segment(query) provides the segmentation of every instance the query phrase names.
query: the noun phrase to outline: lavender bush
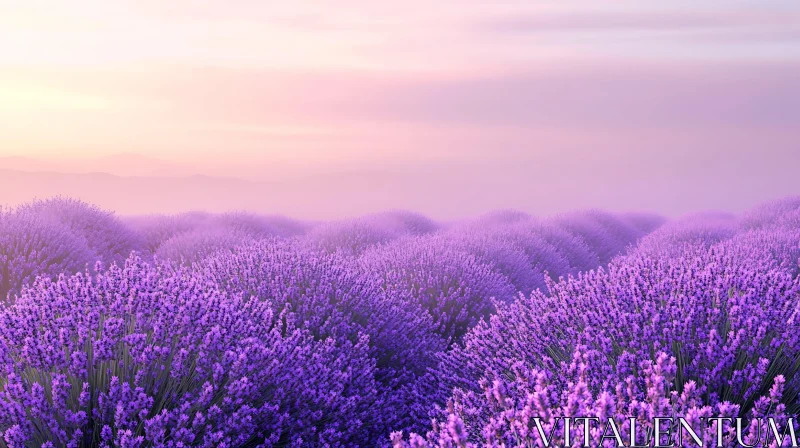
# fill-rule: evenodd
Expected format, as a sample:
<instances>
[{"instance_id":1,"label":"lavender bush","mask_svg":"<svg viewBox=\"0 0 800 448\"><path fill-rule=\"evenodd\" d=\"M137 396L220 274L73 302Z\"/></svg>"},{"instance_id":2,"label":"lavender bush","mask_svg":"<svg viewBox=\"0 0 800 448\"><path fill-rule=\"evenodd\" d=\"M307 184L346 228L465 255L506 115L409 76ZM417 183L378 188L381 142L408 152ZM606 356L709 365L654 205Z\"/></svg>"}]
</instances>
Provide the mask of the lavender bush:
<instances>
[{"instance_id":1,"label":"lavender bush","mask_svg":"<svg viewBox=\"0 0 800 448\"><path fill-rule=\"evenodd\" d=\"M507 234L491 230L468 229L456 229L438 237L440 241L436 244L473 255L478 261L491 266L493 270L505 276L516 291L525 291L529 293L535 289L545 287L545 271L556 267L544 260L531 257L530 251L526 252L527 247L510 238L507 238ZM558 258L555 263L562 262Z\"/></svg>"},{"instance_id":2,"label":"lavender bush","mask_svg":"<svg viewBox=\"0 0 800 448\"><path fill-rule=\"evenodd\" d=\"M707 247L715 243L730 239L740 231L734 215L722 213L708 212L688 215L666 224L643 238L634 250L642 254L647 253L657 256L672 252L679 256L686 246L700 246Z\"/></svg>"},{"instance_id":3,"label":"lavender bush","mask_svg":"<svg viewBox=\"0 0 800 448\"><path fill-rule=\"evenodd\" d=\"M505 276L493 270L491 265L482 262L472 254L452 248L445 239L432 237L416 237L390 245L375 248L365 253L360 259L363 269L380 276L383 289L390 295L400 297L402 301L416 304L422 312L428 313L433 318L437 333L451 343L456 342L474 323L493 312L495 300L506 301L514 297L514 288Z\"/></svg>"},{"instance_id":4,"label":"lavender bush","mask_svg":"<svg viewBox=\"0 0 800 448\"><path fill-rule=\"evenodd\" d=\"M378 278L361 271L355 261L343 255L319 253L296 242L273 239L247 243L230 252L221 252L209 258L196 267L207 279L212 280L225 290L266 303L272 310L290 309L297 320L296 325L304 327L318 339L357 340L359 333L368 334L381 352L377 357L380 365L412 369L417 362L422 362L426 351L439 351L438 338L429 337L433 332L433 323L406 302L388 294L380 285ZM425 347L427 338L433 348Z\"/></svg>"},{"instance_id":5,"label":"lavender bush","mask_svg":"<svg viewBox=\"0 0 800 448\"><path fill-rule=\"evenodd\" d=\"M136 233L111 212L103 210L93 205L74 199L57 197L48 200L34 201L23 206L27 213L38 215L45 219L49 219L62 224L78 237L84 238L89 249L93 251L97 259L109 263L124 261L132 252L141 249L141 242Z\"/></svg>"},{"instance_id":6,"label":"lavender bush","mask_svg":"<svg viewBox=\"0 0 800 448\"><path fill-rule=\"evenodd\" d=\"M594 269L600 266L599 256L589 247L581 237L577 236L550 222L534 221L520 223L509 230L525 240L526 235L535 235L543 240L565 259L569 264L568 274L573 274ZM550 271L554 274L563 274L556 271ZM625 250L621 247L617 250Z\"/></svg>"},{"instance_id":7,"label":"lavender bush","mask_svg":"<svg viewBox=\"0 0 800 448\"><path fill-rule=\"evenodd\" d=\"M800 196L796 196L768 202L760 205L742 215L740 219L740 225L746 230L769 228L790 228L795 229L800 228Z\"/></svg>"},{"instance_id":8,"label":"lavender bush","mask_svg":"<svg viewBox=\"0 0 800 448\"><path fill-rule=\"evenodd\" d=\"M155 215L130 217L126 218L127 224L139 234L147 253L156 254L165 245L173 246L163 250L161 256L175 256L179 259L188 255L190 260L203 257L191 255L196 252L202 255L213 253L215 246L228 247L232 239L224 234L236 235L237 240L279 237L291 237L304 234L311 226L310 224L281 216L265 216L244 212L231 212L217 215L203 212L190 212L174 215ZM213 244L214 234L228 241L220 244ZM209 243L210 248L203 249L203 242Z\"/></svg>"},{"instance_id":9,"label":"lavender bush","mask_svg":"<svg viewBox=\"0 0 800 448\"><path fill-rule=\"evenodd\" d=\"M199 228L210 219L210 214L202 212L191 212L174 215L154 215L127 217L124 222L138 234L143 242L144 248L148 253L155 253L161 245L172 238Z\"/></svg>"},{"instance_id":10,"label":"lavender bush","mask_svg":"<svg viewBox=\"0 0 800 448\"><path fill-rule=\"evenodd\" d=\"M570 213L554 218L551 222L579 238L597 255L601 264L607 263L615 256L624 251L627 247L636 243L645 233L638 229L625 219L599 210L590 210Z\"/></svg>"},{"instance_id":11,"label":"lavender bush","mask_svg":"<svg viewBox=\"0 0 800 448\"><path fill-rule=\"evenodd\" d=\"M667 219L660 215L651 213L639 212L629 212L621 215L621 218L638 230L644 235L654 232L666 223L667 223Z\"/></svg>"},{"instance_id":12,"label":"lavender bush","mask_svg":"<svg viewBox=\"0 0 800 448\"><path fill-rule=\"evenodd\" d=\"M210 217L206 227L218 230L224 230L247 235L253 238L286 237L296 236L304 234L310 226L304 222L281 216L264 216L246 212L232 212Z\"/></svg>"},{"instance_id":13,"label":"lavender bush","mask_svg":"<svg viewBox=\"0 0 800 448\"><path fill-rule=\"evenodd\" d=\"M15 305L0 312L0 363L4 373L3 392L0 396L0 446L108 446L131 447L154 446L342 446L362 443L369 402L374 402L373 362L367 355L366 337L349 344L335 344L330 340L317 341L295 325L291 312L275 313L263 303L221 293L205 279L181 270L152 267L132 258L122 267L113 267L94 276L83 273L53 281L43 279L23 293Z\"/></svg>"},{"instance_id":14,"label":"lavender bush","mask_svg":"<svg viewBox=\"0 0 800 448\"><path fill-rule=\"evenodd\" d=\"M469 227L481 229L490 228L495 228L513 224L532 220L532 216L522 211L511 209L503 209L487 213L465 223L462 224Z\"/></svg>"},{"instance_id":15,"label":"lavender bush","mask_svg":"<svg viewBox=\"0 0 800 448\"><path fill-rule=\"evenodd\" d=\"M397 232L409 235L423 235L435 232L440 229L440 225L431 219L421 214L403 210L391 210L371 216L373 220L388 227L396 229Z\"/></svg>"},{"instance_id":16,"label":"lavender bush","mask_svg":"<svg viewBox=\"0 0 800 448\"><path fill-rule=\"evenodd\" d=\"M167 260L189 266L202 260L220 251L227 250L232 250L238 246L255 239L249 234L239 231L232 231L225 229L203 227L176 235L160 245L154 254L160 259Z\"/></svg>"},{"instance_id":17,"label":"lavender bush","mask_svg":"<svg viewBox=\"0 0 800 448\"><path fill-rule=\"evenodd\" d=\"M73 272L84 269L88 263L93 263L95 255L88 245L86 238L73 232L63 224L39 213L34 206L24 205L15 209L0 209L0 303L19 292L22 286L33 281L38 276L54 277L63 272Z\"/></svg>"},{"instance_id":18,"label":"lavender bush","mask_svg":"<svg viewBox=\"0 0 800 448\"><path fill-rule=\"evenodd\" d=\"M587 360L577 351L568 369L572 380L565 385L555 385L549 372L528 368L522 363L515 364L513 381L503 376L490 376L481 380L479 392L457 390L447 407L442 420L434 420L432 428L424 437L413 432L406 441L402 430L391 434L393 448L431 448L435 447L464 448L518 446L695 446L696 441L674 421L684 417L703 446L717 446L719 432L724 447L741 447L735 427L721 421L707 420L715 417L728 418L742 414L740 405L724 402L711 406L704 401L700 388L692 380L679 389L676 384L678 369L676 359L662 352L638 364L639 377L630 376L609 390L594 393L586 378ZM790 415L783 403L785 378L778 374L766 395L759 396L747 417L740 439L749 446L756 446L771 435L766 418L773 418L778 428L787 428ZM654 441L654 417L675 419L672 424L666 424L669 434ZM593 418L587 437L583 421L578 419ZM476 416L492 416L475 427ZM769 446L790 446L790 437L784 437L784 443ZM565 418L574 418L567 432ZM610 418L615 422L616 435L608 423Z\"/></svg>"},{"instance_id":19,"label":"lavender bush","mask_svg":"<svg viewBox=\"0 0 800 448\"><path fill-rule=\"evenodd\" d=\"M519 365L546 373L554 387L567 389L575 383L574 358L580 352L582 381L596 394L615 391L616 386L642 376L642 362L657 362L657 353L665 353L675 358L676 372L670 382L676 391L681 392L691 383L700 403L713 409L732 404L744 416L754 408L760 397L766 396L779 375L784 379L782 401L793 414L798 411L797 396L800 380L796 374L800 365L800 341L792 327L799 310L800 285L797 278L760 250L737 250L737 246L720 243L709 248L690 247L681 257L674 254L657 257L636 254L613 261L608 268L550 285L549 294L538 292L499 309L497 315L475 327L464 339L464 344L443 355L440 376L447 390L459 389L458 395L479 393L482 378L515 378ZM480 411L470 412L464 422L468 431L477 437L494 415L488 406L476 406Z\"/></svg>"},{"instance_id":20,"label":"lavender bush","mask_svg":"<svg viewBox=\"0 0 800 448\"><path fill-rule=\"evenodd\" d=\"M415 396L418 379L433 365L435 354L444 348L445 340L436 334L433 320L411 303L381 288L378 278L361 271L353 259L345 255L320 253L296 242L276 240L264 240L245 244L231 252L219 253L197 266L210 279L227 291L261 302L273 310L290 309L297 325L307 331L317 340L329 339L348 345L358 342L365 334L369 339L369 353L376 365L375 378L379 386L379 406L387 411L376 414L370 423L375 434L386 434L390 428L409 427L419 423L418 415L424 407Z\"/></svg>"}]
</instances>

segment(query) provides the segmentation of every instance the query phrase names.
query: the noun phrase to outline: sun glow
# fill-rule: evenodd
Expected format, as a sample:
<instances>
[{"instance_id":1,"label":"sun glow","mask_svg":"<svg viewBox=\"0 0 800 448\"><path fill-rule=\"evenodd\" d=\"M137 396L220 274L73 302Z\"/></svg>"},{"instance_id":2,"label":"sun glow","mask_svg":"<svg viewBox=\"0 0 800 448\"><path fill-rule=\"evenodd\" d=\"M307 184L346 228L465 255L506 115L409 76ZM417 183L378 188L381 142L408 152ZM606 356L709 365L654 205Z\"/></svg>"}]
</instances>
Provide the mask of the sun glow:
<instances>
[{"instance_id":1,"label":"sun glow","mask_svg":"<svg viewBox=\"0 0 800 448\"><path fill-rule=\"evenodd\" d=\"M0 110L11 111L60 110L96 110L107 109L112 106L112 102L105 98L92 95L36 85L16 84L0 85Z\"/></svg>"}]
</instances>

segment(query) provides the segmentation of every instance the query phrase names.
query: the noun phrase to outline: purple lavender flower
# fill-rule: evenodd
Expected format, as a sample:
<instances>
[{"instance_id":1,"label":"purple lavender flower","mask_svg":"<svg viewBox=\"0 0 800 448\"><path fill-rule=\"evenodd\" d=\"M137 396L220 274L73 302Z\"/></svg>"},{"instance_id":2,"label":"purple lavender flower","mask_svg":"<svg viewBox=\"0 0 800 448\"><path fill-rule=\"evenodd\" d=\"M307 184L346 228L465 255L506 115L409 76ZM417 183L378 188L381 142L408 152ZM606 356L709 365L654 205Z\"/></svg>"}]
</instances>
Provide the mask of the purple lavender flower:
<instances>
[{"instance_id":1,"label":"purple lavender flower","mask_svg":"<svg viewBox=\"0 0 800 448\"><path fill-rule=\"evenodd\" d=\"M607 390L593 391L586 379L586 359L577 351L572 364L574 379L566 384L554 381L548 372L529 368L522 362L515 364L513 380L493 374L480 380L480 389L476 391L456 390L441 418L433 422L432 428L424 437L412 432L407 440L402 431L391 433L390 438L393 448L411 448L501 446L582 446L630 446L633 439L638 446L654 446L655 418L672 419L666 424L670 434L660 437L659 446L697 446L687 431L681 432L677 418L684 418L703 446L717 446L719 418L728 419L742 414L741 406L728 402L712 405L703 400L701 389L692 380L681 387L675 382L679 369L677 359L662 352L638 363L639 377L630 376ZM774 419L782 428L787 425L789 415L781 402L784 392L785 378L779 374L771 381L769 390L758 398L756 406L742 416L747 423L741 432L742 440L751 445L764 440L769 429L766 418ZM724 447L742 447L733 426L723 424L720 433ZM609 418L615 423L609 431ZM617 440L602 439L617 435ZM584 425L589 427L587 441ZM565 422L571 418L569 428ZM682 439L685 445L677 445Z\"/></svg>"},{"instance_id":2,"label":"purple lavender flower","mask_svg":"<svg viewBox=\"0 0 800 448\"><path fill-rule=\"evenodd\" d=\"M32 288L25 288L14 306L0 310L0 365L5 377L0 393L0 438L9 447L50 443L60 446L280 446L290 444L309 446L344 446L365 443L371 404L375 403L374 362L369 356L367 336L352 341L316 340L306 331L294 325L296 318L286 309L278 315L265 303L219 292L210 281L183 269L175 270L167 266L154 267L132 258L122 267L113 266L94 275L81 273L54 281L41 278Z\"/></svg>"},{"instance_id":3,"label":"purple lavender flower","mask_svg":"<svg viewBox=\"0 0 800 448\"><path fill-rule=\"evenodd\" d=\"M451 343L459 339L469 328L494 310L494 300L507 301L514 297L514 288L506 277L492 269L491 265L482 262L473 255L450 247L446 239L434 236L409 238L390 245L377 247L363 254L359 260L364 270L379 275L384 289L389 295L399 297L405 302L417 305L420 311L430 314L436 326L436 332Z\"/></svg>"},{"instance_id":4,"label":"purple lavender flower","mask_svg":"<svg viewBox=\"0 0 800 448\"><path fill-rule=\"evenodd\" d=\"M434 365L434 355L444 348L445 340L436 334L434 323L428 314L421 313L415 303L405 301L405 296L382 289L379 278L362 270L355 260L346 255L321 253L297 242L276 240L261 240L245 244L230 252L220 252L196 266L204 275L231 293L250 298L278 312L282 309L291 310L294 325L307 331L317 340L331 339L347 345L359 340L362 334L369 336L369 353L376 363L375 380L378 384L381 406L385 412L375 413L369 425L379 439L392 428L409 427L427 419L423 411L413 409L428 409L418 401L425 398L417 391L421 387L418 378Z\"/></svg>"},{"instance_id":5,"label":"purple lavender flower","mask_svg":"<svg viewBox=\"0 0 800 448\"><path fill-rule=\"evenodd\" d=\"M676 372L671 382L676 390L681 391L691 382L697 389L698 400L714 409L726 403L734 404L743 417L753 409L759 398L768 393L778 375L785 377L785 405L795 414L799 408L795 398L800 388L797 372L800 357L800 340L792 328L799 311L800 282L793 273L779 264L761 248L741 249L748 242L760 244L770 239L744 238L735 244L725 241L706 247L690 247L681 255L677 253L650 255L635 254L618 258L608 268L550 284L548 294L540 292L500 307L496 315L477 326L464 337L464 344L443 355L438 375L445 389L480 392L480 378L514 378L519 365L545 372L556 387L567 387L580 377L590 391L612 393L618 385L642 375L642 362L657 361L654 354L663 353L675 358ZM492 418L490 412L469 427L476 430ZM643 384L637 383L630 386L641 389Z\"/></svg>"}]
</instances>

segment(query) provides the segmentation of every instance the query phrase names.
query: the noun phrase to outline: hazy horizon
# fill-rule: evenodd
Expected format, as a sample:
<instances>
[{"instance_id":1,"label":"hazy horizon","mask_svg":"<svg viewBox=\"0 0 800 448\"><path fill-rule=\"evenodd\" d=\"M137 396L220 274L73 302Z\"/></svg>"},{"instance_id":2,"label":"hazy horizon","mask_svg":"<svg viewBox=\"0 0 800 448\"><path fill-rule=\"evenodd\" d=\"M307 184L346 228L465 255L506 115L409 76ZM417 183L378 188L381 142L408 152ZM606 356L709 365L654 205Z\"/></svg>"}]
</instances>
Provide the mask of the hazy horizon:
<instances>
[{"instance_id":1,"label":"hazy horizon","mask_svg":"<svg viewBox=\"0 0 800 448\"><path fill-rule=\"evenodd\" d=\"M338 219L395 209L404 209L422 213L435 219L446 220L473 217L499 209L517 209L535 216L549 216L568 211L597 208L620 212L645 211L673 217L712 210L739 213L763 202L794 195L799 186L791 165L783 165L776 178L759 188L759 176L741 177L741 162L723 167L714 174L721 187L702 190L698 185L706 182L706 173L699 169L691 170L682 183L674 184L668 172L648 170L645 161L629 161L627 176L618 176L608 171L613 165L599 163L569 172L584 181L579 183L559 172L531 172L525 165L495 161L491 165L463 163L410 165L300 174L282 174L276 178L221 176L188 169L179 175L170 175L174 165L162 165L159 160L130 154L119 154L95 159L44 162L29 158L0 158L0 182L0 206L15 206L32 200L60 196L78 198L122 215L138 215L155 213L248 211L263 214L283 215L304 219Z\"/></svg>"},{"instance_id":2,"label":"hazy horizon","mask_svg":"<svg viewBox=\"0 0 800 448\"><path fill-rule=\"evenodd\" d=\"M539 215L592 206L618 210L651 210L671 216L706 209L740 211L762 201L800 193L800 180L793 169L800 164L800 4L793 1L618 1L612 5L582 0L530 2L522 0L406 2L350 0L334 3L318 1L284 4L244 1L160 2L35 0L22 2L0 0L0 171L0 204L15 204L41 195L69 194L114 210L163 212L231 207L322 218L364 213L380 208L405 207L444 218L472 215L496 208L515 208ZM160 177L169 195L127 178ZM246 193L247 182L261 186ZM198 174L214 179L185 179Z\"/></svg>"}]
</instances>

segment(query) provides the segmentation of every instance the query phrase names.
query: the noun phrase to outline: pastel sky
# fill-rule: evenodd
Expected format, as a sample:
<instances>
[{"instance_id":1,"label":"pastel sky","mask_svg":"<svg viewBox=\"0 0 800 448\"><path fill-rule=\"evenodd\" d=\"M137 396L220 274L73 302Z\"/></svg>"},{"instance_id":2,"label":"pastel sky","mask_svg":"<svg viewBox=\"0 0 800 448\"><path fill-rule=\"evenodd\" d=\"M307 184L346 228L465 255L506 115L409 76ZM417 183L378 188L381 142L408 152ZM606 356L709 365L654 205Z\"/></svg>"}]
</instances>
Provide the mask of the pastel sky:
<instances>
[{"instance_id":1,"label":"pastel sky","mask_svg":"<svg viewBox=\"0 0 800 448\"><path fill-rule=\"evenodd\" d=\"M798 144L800 111L800 3L795 0L613 0L304 0L300 1L184 0L0 0L0 156L81 157L128 152L205 164L262 162L364 164L499 161L534 163L549 169L606 159L667 161L673 152L704 162L732 155L745 167L766 156L800 163Z\"/></svg>"}]
</instances>

